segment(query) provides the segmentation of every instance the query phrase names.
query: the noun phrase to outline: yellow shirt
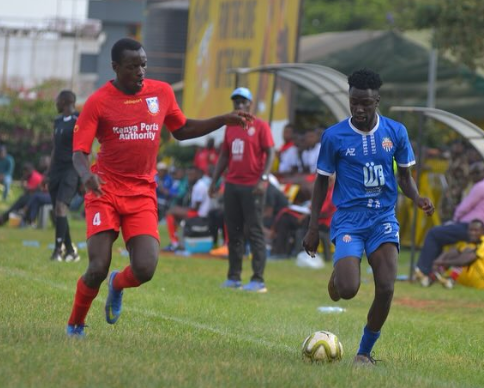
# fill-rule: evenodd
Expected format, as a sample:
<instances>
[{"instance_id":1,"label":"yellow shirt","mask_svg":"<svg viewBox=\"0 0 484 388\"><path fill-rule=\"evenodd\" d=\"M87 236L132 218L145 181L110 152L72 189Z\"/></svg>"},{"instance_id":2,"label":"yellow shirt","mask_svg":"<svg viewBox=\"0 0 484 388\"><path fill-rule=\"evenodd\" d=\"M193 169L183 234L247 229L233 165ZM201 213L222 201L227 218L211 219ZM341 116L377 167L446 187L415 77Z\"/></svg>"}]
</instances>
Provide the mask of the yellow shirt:
<instances>
[{"instance_id":1,"label":"yellow shirt","mask_svg":"<svg viewBox=\"0 0 484 388\"><path fill-rule=\"evenodd\" d=\"M477 257L475 261L468 266L462 267L462 271L458 277L457 282L465 286L472 287L479 289L484 289L484 244L481 238L481 243L477 246L476 255ZM458 244L457 249L460 251L466 248L476 246L473 244Z\"/></svg>"}]
</instances>

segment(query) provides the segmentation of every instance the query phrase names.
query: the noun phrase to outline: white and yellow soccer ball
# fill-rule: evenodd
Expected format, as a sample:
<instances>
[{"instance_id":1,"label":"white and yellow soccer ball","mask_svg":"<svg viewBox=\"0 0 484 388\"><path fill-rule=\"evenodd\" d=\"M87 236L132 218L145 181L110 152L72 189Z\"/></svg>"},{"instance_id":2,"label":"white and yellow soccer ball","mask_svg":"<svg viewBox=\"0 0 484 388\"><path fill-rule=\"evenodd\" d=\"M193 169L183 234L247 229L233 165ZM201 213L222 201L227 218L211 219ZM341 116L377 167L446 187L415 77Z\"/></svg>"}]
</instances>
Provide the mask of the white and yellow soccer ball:
<instances>
[{"instance_id":1,"label":"white and yellow soccer ball","mask_svg":"<svg viewBox=\"0 0 484 388\"><path fill-rule=\"evenodd\" d=\"M328 331L317 331L306 338L303 343L302 348L302 356L305 361L324 363L328 363L341 360L343 355L343 346L336 335Z\"/></svg>"}]
</instances>

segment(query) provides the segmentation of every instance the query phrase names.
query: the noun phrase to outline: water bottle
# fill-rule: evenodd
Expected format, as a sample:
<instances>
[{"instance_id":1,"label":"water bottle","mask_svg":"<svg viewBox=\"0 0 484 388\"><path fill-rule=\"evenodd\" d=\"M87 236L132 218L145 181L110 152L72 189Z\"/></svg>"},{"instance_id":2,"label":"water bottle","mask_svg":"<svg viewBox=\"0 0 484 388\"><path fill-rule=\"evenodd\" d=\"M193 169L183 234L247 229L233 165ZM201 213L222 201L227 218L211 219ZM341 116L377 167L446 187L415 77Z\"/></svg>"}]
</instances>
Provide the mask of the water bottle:
<instances>
[{"instance_id":1,"label":"water bottle","mask_svg":"<svg viewBox=\"0 0 484 388\"><path fill-rule=\"evenodd\" d=\"M31 240L24 240L23 242L23 246L28 247L40 247L40 245L39 241Z\"/></svg>"},{"instance_id":2,"label":"water bottle","mask_svg":"<svg viewBox=\"0 0 484 388\"><path fill-rule=\"evenodd\" d=\"M318 307L318 311L324 313L341 313L346 311L346 309L338 306L320 306L322 307Z\"/></svg>"}]
</instances>

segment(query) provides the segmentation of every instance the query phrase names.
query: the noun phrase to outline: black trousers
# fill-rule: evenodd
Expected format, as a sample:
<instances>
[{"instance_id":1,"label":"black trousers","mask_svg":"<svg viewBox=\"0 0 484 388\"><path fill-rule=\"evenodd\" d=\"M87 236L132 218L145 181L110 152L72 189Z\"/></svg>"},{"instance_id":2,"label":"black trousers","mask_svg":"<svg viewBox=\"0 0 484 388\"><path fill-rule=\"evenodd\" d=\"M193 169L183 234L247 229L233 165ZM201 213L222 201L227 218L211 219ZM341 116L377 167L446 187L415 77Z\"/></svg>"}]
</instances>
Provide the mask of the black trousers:
<instances>
[{"instance_id":1,"label":"black trousers","mask_svg":"<svg viewBox=\"0 0 484 388\"><path fill-rule=\"evenodd\" d=\"M226 183L225 187L224 198L225 221L227 226L229 242L228 244L229 256L229 262L228 279L235 280L241 280L242 267L242 263L245 246L245 236L249 240L252 255L252 265L253 275L250 280L264 282L263 276L266 262L266 250L263 230L262 213L263 215L264 195L253 195L254 186L248 186Z\"/></svg>"},{"instance_id":2,"label":"black trousers","mask_svg":"<svg viewBox=\"0 0 484 388\"><path fill-rule=\"evenodd\" d=\"M425 238L424 244L420 253L417 266L423 273L427 275L431 272L433 263L442 252L444 247L448 245L454 244L460 241L469 241L468 228L468 223L455 222L457 223L450 223L439 226L433 227L429 230Z\"/></svg>"}]
</instances>

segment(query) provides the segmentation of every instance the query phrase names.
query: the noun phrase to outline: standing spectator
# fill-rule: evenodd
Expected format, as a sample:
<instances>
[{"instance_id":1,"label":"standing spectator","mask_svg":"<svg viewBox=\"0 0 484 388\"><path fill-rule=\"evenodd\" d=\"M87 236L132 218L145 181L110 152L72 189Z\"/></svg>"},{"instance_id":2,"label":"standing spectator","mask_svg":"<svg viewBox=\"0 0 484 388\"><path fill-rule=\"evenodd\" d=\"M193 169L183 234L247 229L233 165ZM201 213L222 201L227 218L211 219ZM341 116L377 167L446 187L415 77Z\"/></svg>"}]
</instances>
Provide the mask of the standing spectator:
<instances>
[{"instance_id":1,"label":"standing spectator","mask_svg":"<svg viewBox=\"0 0 484 388\"><path fill-rule=\"evenodd\" d=\"M166 212L170 204L171 197L170 193L173 183L173 179L169 173L166 163L160 161L157 165L157 174L155 175L156 189L158 209L158 221L163 220Z\"/></svg>"},{"instance_id":2,"label":"standing spectator","mask_svg":"<svg viewBox=\"0 0 484 388\"><path fill-rule=\"evenodd\" d=\"M461 202L463 193L469 183L469 166L467 149L465 143L461 140L456 140L451 146L450 150L449 163L448 167L445 173L447 187L443 192L440 204L439 213L442 223L452 220L453 215L456 207Z\"/></svg>"},{"instance_id":3,"label":"standing spectator","mask_svg":"<svg viewBox=\"0 0 484 388\"><path fill-rule=\"evenodd\" d=\"M11 184L13 179L13 175L15 166L14 158L9 154L7 152L7 145L0 145L0 182L4 187L2 195L2 200L5 202L9 193Z\"/></svg>"},{"instance_id":4,"label":"standing spectator","mask_svg":"<svg viewBox=\"0 0 484 388\"><path fill-rule=\"evenodd\" d=\"M76 248L72 242L71 238L69 225L67 217L70 204L78 190L80 182L79 177L74 167L72 159L73 155L73 135L79 114L75 108L76 96L71 90L63 90L58 95L56 101L56 107L59 115L54 122L53 147L51 159L50 170L48 174L48 183L49 191L54 209L55 221L55 246L51 258L52 261L60 262L64 260L67 262L76 262L81 260ZM66 251L62 252L65 245Z\"/></svg>"},{"instance_id":5,"label":"standing spectator","mask_svg":"<svg viewBox=\"0 0 484 388\"><path fill-rule=\"evenodd\" d=\"M180 249L180 242L176 232L177 232L178 224L183 220L196 217L203 218L207 218L209 213L211 200L208 194L208 187L204 178L203 177L203 171L194 166L187 168L187 174L190 196L190 207L174 206L169 209L166 216L166 221L168 232L170 239L170 244L162 250L172 252Z\"/></svg>"},{"instance_id":6,"label":"standing spectator","mask_svg":"<svg viewBox=\"0 0 484 388\"><path fill-rule=\"evenodd\" d=\"M137 287L151 280L155 272L159 254L159 235L155 186L156 160L159 148L161 130L164 124L177 140L184 140L206 135L225 125L239 125L244 128L253 117L246 112L235 112L202 120L187 119L179 108L170 84L146 78L147 58L143 45L133 39L125 38L117 41L111 49L112 68L116 75L114 80L109 81L87 99L74 131L73 162L86 190L85 205L89 262L86 272L78 280L72 311L68 320L67 336L84 337L85 320L91 305L108 273L111 263L113 246L121 229L129 255L129 263L124 270L111 272L108 284L108 294L105 305L106 321L110 324L116 323L121 314L124 288ZM89 157L95 137L101 146L95 166L90 165Z\"/></svg>"},{"instance_id":7,"label":"standing spectator","mask_svg":"<svg viewBox=\"0 0 484 388\"><path fill-rule=\"evenodd\" d=\"M267 292L264 280L264 270L266 262L266 249L262 222L264 202L264 197L274 156L274 143L269 125L260 119L256 118L247 130L239 126L230 126L226 128L225 136L218 162L213 175L209 195L214 196L216 189L216 185L223 172L227 169L227 174L225 180L224 203L224 216L228 231L229 268L227 281L223 283L222 287L241 288L241 281L242 263L245 245L244 231L246 231L252 254L252 263L253 275L250 282L242 288L247 291L260 292ZM231 97L235 108L249 113L252 102L252 95L249 89L241 87L234 90Z\"/></svg>"},{"instance_id":8,"label":"standing spectator","mask_svg":"<svg viewBox=\"0 0 484 388\"><path fill-rule=\"evenodd\" d=\"M367 320L354 363L372 365L376 362L372 355L372 349L389 314L396 280L399 245L399 225L395 215L395 206L397 199L397 183L393 169L393 159L398 163L398 181L403 193L428 215L433 214L434 208L430 200L419 195L409 167L416 164L406 128L400 123L377 114L380 98L379 92L382 82L379 75L371 70L364 69L355 72L348 77L350 110L352 116L326 130L323 134L317 165L317 176L314 186L309 227L302 243L307 253L314 257L319 241L319 213L328 191L329 177L336 173L333 201L337 209L331 221L331 239L335 243L334 268L328 284L329 297L334 301L355 298L360 286L361 260L364 250L373 271L375 290L374 299L367 315Z\"/></svg>"},{"instance_id":9,"label":"standing spectator","mask_svg":"<svg viewBox=\"0 0 484 388\"><path fill-rule=\"evenodd\" d=\"M5 224L9 219L10 213L17 212L23 210L27 205L32 195L38 191L39 191L40 186L44 179L43 175L36 170L35 169L33 164L29 162L25 162L23 169L23 174L21 184L23 189L23 193L14 203L9 209L0 216L0 225Z\"/></svg>"},{"instance_id":10,"label":"standing spectator","mask_svg":"<svg viewBox=\"0 0 484 388\"><path fill-rule=\"evenodd\" d=\"M469 236L468 231L469 222L475 219L484 221L484 162L476 162L470 168L470 176L474 183L469 193L456 208L454 214L453 221L430 229L427 234L415 269L415 275L418 282L424 287L428 287L432 283L431 274L433 263L442 252L443 248L447 245L455 244L460 241L468 241Z\"/></svg>"},{"instance_id":11,"label":"standing spectator","mask_svg":"<svg viewBox=\"0 0 484 388\"><path fill-rule=\"evenodd\" d=\"M298 149L294 141L294 129L293 124L289 123L285 125L283 131L283 135L284 143L278 151L277 150L276 156L279 162L278 169L278 173L282 175L286 175L294 173L298 171L299 159Z\"/></svg>"},{"instance_id":12,"label":"standing spectator","mask_svg":"<svg viewBox=\"0 0 484 388\"><path fill-rule=\"evenodd\" d=\"M213 169L217 163L218 157L218 153L215 147L215 143L212 137L207 138L206 146L198 149L194 157L193 165L203 171L204 175L212 175Z\"/></svg>"}]
</instances>

